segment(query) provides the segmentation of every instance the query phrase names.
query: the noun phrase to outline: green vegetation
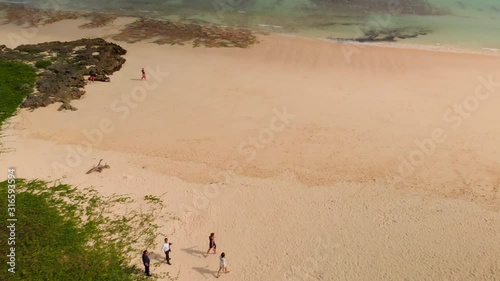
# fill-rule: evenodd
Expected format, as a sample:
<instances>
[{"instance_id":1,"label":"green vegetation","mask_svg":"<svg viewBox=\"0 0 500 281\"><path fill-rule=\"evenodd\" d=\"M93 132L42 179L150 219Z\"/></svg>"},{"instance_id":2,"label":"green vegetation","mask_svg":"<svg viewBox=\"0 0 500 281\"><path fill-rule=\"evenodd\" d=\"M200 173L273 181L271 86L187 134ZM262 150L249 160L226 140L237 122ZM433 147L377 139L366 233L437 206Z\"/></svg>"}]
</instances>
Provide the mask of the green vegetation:
<instances>
[{"instance_id":1,"label":"green vegetation","mask_svg":"<svg viewBox=\"0 0 500 281\"><path fill-rule=\"evenodd\" d=\"M0 273L0 280L62 281L67 280L77 281L82 280L94 281L107 280L146 280L143 269L130 265L131 260L139 261L143 250L156 245L159 226L154 222L164 218L162 202L151 196L140 205L141 209L137 210L137 202L126 196L101 196L93 189L80 190L64 184L51 185L40 181L27 182L18 179L16 183L15 203L16 233L15 241L16 273L10 273L6 269L9 246L6 241L11 231L4 226L0 228L0 237L2 253L0 260L4 269ZM0 213L0 220L6 224L8 218L7 207L8 183L0 181L0 193L3 209ZM176 279L168 276L158 276L172 281ZM120 215L116 215L116 210L120 210ZM147 280L156 280L155 276ZM131 208L131 204L136 208Z\"/></svg>"},{"instance_id":2,"label":"green vegetation","mask_svg":"<svg viewBox=\"0 0 500 281\"><path fill-rule=\"evenodd\" d=\"M27 95L33 91L36 75L35 71L31 66L18 62L4 62L0 60L0 127L4 121L15 113L18 107Z\"/></svg>"},{"instance_id":3,"label":"green vegetation","mask_svg":"<svg viewBox=\"0 0 500 281\"><path fill-rule=\"evenodd\" d=\"M52 62L48 60L38 60L40 61L36 61L35 65L37 68L41 68L45 69L46 68L52 64Z\"/></svg>"}]
</instances>

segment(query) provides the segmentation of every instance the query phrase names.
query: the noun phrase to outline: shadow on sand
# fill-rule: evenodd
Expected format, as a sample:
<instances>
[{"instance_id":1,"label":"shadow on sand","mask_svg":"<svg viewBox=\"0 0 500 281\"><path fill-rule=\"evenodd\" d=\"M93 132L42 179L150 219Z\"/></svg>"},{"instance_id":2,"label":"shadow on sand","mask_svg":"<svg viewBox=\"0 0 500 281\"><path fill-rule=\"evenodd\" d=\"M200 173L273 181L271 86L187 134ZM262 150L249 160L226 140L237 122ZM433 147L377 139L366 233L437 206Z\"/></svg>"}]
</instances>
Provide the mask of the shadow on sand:
<instances>
[{"instance_id":1,"label":"shadow on sand","mask_svg":"<svg viewBox=\"0 0 500 281\"><path fill-rule=\"evenodd\" d=\"M206 275L212 275L213 277L217 277L217 271L212 270L208 268L208 265L204 267L193 267L193 269L197 271L203 276L206 278L207 278Z\"/></svg>"},{"instance_id":2,"label":"shadow on sand","mask_svg":"<svg viewBox=\"0 0 500 281\"><path fill-rule=\"evenodd\" d=\"M200 250L196 249L196 248L194 245L193 247L182 249L180 250L184 251L190 255L200 258L202 257L206 257L206 252L204 252Z\"/></svg>"},{"instance_id":3,"label":"shadow on sand","mask_svg":"<svg viewBox=\"0 0 500 281\"><path fill-rule=\"evenodd\" d=\"M166 262L164 253L163 255L158 253L152 252L149 253L150 259L152 259L153 260Z\"/></svg>"}]
</instances>

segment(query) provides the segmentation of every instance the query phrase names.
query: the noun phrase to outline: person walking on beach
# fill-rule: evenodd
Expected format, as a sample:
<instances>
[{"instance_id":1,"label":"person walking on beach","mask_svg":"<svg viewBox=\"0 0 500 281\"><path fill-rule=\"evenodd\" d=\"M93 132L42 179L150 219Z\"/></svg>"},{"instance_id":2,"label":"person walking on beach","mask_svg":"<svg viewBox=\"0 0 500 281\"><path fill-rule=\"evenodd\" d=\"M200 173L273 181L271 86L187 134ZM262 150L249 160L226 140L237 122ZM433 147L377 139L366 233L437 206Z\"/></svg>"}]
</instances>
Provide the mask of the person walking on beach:
<instances>
[{"instance_id":1,"label":"person walking on beach","mask_svg":"<svg viewBox=\"0 0 500 281\"><path fill-rule=\"evenodd\" d=\"M164 241L164 243L162 247L162 251L165 253L166 257L167 264L171 265L170 260L171 243L168 242L168 238L165 238Z\"/></svg>"},{"instance_id":2,"label":"person walking on beach","mask_svg":"<svg viewBox=\"0 0 500 281\"><path fill-rule=\"evenodd\" d=\"M225 257L225 253L223 251L220 256L220 266L216 278L220 277L220 272L229 273L229 269L228 271Z\"/></svg>"},{"instance_id":3,"label":"person walking on beach","mask_svg":"<svg viewBox=\"0 0 500 281\"><path fill-rule=\"evenodd\" d=\"M96 73L92 68L89 73L90 77L90 81L94 82L95 81Z\"/></svg>"},{"instance_id":4,"label":"person walking on beach","mask_svg":"<svg viewBox=\"0 0 500 281\"><path fill-rule=\"evenodd\" d=\"M141 73L142 71L142 75L141 80L146 80L146 74L144 68L142 68Z\"/></svg>"},{"instance_id":5,"label":"person walking on beach","mask_svg":"<svg viewBox=\"0 0 500 281\"><path fill-rule=\"evenodd\" d=\"M150 276L150 271L149 266L150 268L150 263L149 254L147 250L145 250L143 251L142 260L145 268L145 272L146 276Z\"/></svg>"},{"instance_id":6,"label":"person walking on beach","mask_svg":"<svg viewBox=\"0 0 500 281\"><path fill-rule=\"evenodd\" d=\"M211 233L209 237L209 248L207 252L207 257L211 249L215 250L214 251L214 254L216 254L216 248L215 237L215 233Z\"/></svg>"}]
</instances>

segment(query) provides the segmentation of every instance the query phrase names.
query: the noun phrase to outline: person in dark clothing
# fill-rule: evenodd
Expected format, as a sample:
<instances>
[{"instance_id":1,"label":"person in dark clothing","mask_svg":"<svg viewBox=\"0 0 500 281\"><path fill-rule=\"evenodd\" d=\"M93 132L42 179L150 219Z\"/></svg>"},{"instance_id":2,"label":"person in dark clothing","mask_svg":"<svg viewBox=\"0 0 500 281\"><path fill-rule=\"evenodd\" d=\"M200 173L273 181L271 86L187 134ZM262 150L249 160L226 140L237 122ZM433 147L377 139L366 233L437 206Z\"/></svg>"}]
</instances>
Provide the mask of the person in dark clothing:
<instances>
[{"instance_id":1,"label":"person in dark clothing","mask_svg":"<svg viewBox=\"0 0 500 281\"><path fill-rule=\"evenodd\" d=\"M142 260L145 268L145 272L146 276L151 276L150 273L150 268L149 270L150 264L150 260L148 256L149 256L149 254L147 250L145 250L143 251Z\"/></svg>"},{"instance_id":2,"label":"person in dark clothing","mask_svg":"<svg viewBox=\"0 0 500 281\"><path fill-rule=\"evenodd\" d=\"M95 81L96 73L92 68L89 73L90 77L91 82L92 81Z\"/></svg>"},{"instance_id":3,"label":"person in dark clothing","mask_svg":"<svg viewBox=\"0 0 500 281\"><path fill-rule=\"evenodd\" d=\"M211 249L215 250L214 251L214 254L216 254L216 248L215 237L215 233L211 233L209 237L209 248L207 252L207 257Z\"/></svg>"}]
</instances>

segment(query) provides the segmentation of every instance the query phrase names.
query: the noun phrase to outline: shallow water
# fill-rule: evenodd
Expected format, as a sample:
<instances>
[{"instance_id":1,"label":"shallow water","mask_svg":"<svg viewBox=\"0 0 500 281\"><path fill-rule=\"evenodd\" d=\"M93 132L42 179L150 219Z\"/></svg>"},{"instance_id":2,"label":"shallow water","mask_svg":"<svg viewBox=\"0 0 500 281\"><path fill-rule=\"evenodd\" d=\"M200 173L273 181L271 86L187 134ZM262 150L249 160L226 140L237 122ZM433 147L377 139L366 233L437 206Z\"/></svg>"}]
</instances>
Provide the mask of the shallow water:
<instances>
[{"instance_id":1,"label":"shallow water","mask_svg":"<svg viewBox=\"0 0 500 281\"><path fill-rule=\"evenodd\" d=\"M321 38L333 37L352 38L363 37L365 32L369 30L408 28L412 30L425 30L426 35L397 41L401 43L460 47L476 49L500 49L500 0L321 0L105 0L0 0L0 3L16 3L28 6L42 7L51 9L106 10L131 15L139 15L172 20L185 20L203 23L212 23L233 26L240 26L274 32L281 32Z\"/></svg>"}]
</instances>

